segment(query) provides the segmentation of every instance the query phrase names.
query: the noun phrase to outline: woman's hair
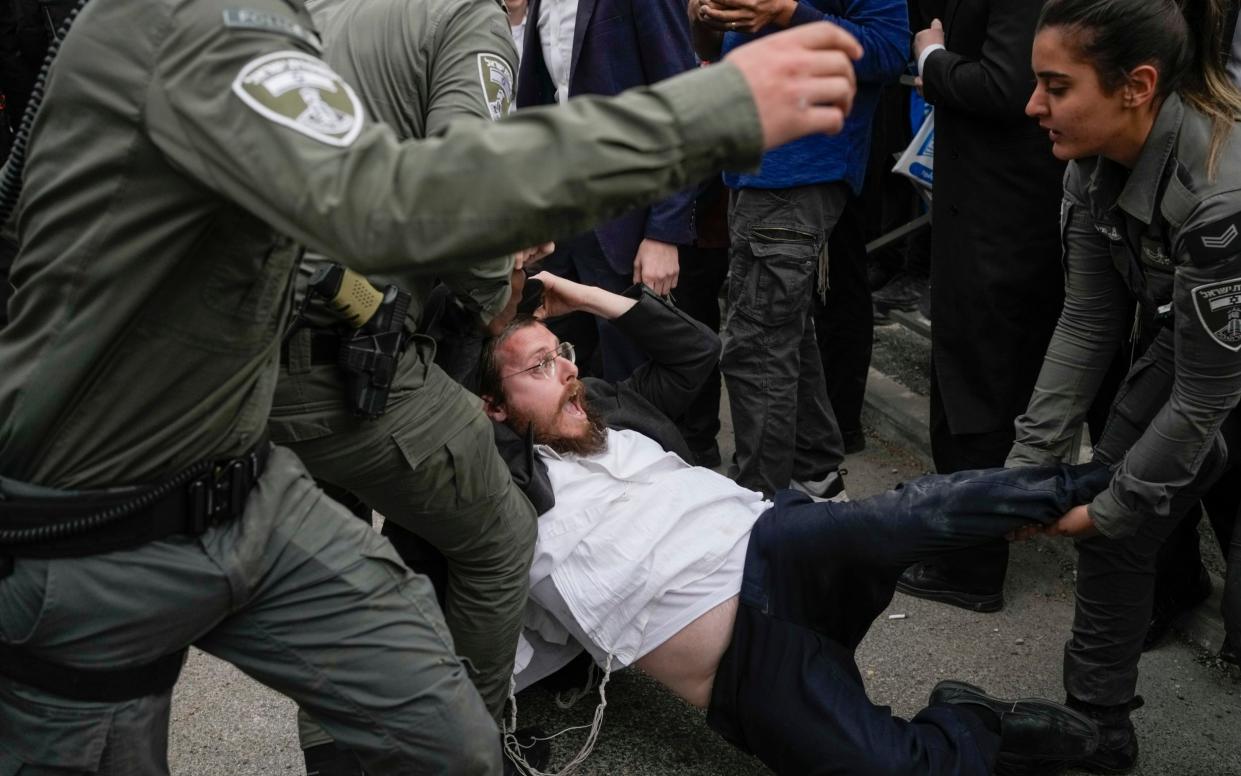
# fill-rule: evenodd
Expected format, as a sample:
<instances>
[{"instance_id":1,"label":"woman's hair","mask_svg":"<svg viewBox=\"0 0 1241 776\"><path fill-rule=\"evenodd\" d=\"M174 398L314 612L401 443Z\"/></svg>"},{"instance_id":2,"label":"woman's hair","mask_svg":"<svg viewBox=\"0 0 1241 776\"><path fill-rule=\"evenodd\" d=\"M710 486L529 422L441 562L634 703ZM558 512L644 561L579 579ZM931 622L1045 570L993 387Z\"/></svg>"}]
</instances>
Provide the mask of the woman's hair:
<instances>
[{"instance_id":1,"label":"woman's hair","mask_svg":"<svg viewBox=\"0 0 1241 776\"><path fill-rule=\"evenodd\" d=\"M1213 129L1208 158L1208 173L1214 175L1218 154L1234 122L1241 119L1241 94L1224 69L1225 51L1224 29L1228 14L1225 0L1048 0L1042 11L1037 28L1056 27L1066 31L1084 59L1095 67L1105 92L1110 93L1123 86L1133 68L1146 64L1154 65L1159 73L1155 96L1161 100L1176 91L1186 102L1212 120Z\"/></svg>"}]
</instances>

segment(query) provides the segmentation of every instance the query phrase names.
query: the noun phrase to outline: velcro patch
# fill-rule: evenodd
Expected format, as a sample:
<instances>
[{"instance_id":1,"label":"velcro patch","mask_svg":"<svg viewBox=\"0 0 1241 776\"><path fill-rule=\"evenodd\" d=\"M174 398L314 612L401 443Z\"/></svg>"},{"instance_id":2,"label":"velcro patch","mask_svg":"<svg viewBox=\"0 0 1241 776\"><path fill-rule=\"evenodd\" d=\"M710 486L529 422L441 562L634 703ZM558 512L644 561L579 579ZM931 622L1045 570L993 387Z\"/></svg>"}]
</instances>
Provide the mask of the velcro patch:
<instances>
[{"instance_id":1,"label":"velcro patch","mask_svg":"<svg viewBox=\"0 0 1241 776\"><path fill-rule=\"evenodd\" d=\"M1213 264L1221 260L1241 255L1241 212L1197 228L1185 235L1182 241L1193 263L1202 266Z\"/></svg>"},{"instance_id":2,"label":"velcro patch","mask_svg":"<svg viewBox=\"0 0 1241 776\"><path fill-rule=\"evenodd\" d=\"M1160 241L1154 239L1143 237L1141 240L1141 260L1147 265L1162 269L1167 269L1172 267L1172 261L1164 247Z\"/></svg>"},{"instance_id":3,"label":"velcro patch","mask_svg":"<svg viewBox=\"0 0 1241 776\"><path fill-rule=\"evenodd\" d=\"M1241 277L1199 286L1192 289L1192 296L1199 319L1209 336L1220 345L1234 352L1241 352Z\"/></svg>"},{"instance_id":4,"label":"velcro patch","mask_svg":"<svg viewBox=\"0 0 1241 776\"><path fill-rule=\"evenodd\" d=\"M1115 224L1105 223L1101 223L1096 221L1094 227L1098 233L1103 235L1113 242L1121 242L1123 238L1119 229Z\"/></svg>"},{"instance_id":5,"label":"velcro patch","mask_svg":"<svg viewBox=\"0 0 1241 776\"><path fill-rule=\"evenodd\" d=\"M302 25L288 18L267 12L250 9L231 8L223 10L223 22L226 27L237 29L246 29L279 34L305 43L319 53L323 51L322 43L316 34Z\"/></svg>"},{"instance_id":6,"label":"velcro patch","mask_svg":"<svg viewBox=\"0 0 1241 776\"><path fill-rule=\"evenodd\" d=\"M244 65L232 84L232 89L247 105L265 118L326 144L342 147L352 144L362 129L364 114L361 104L351 87L324 62L303 52L293 51L279 51L259 57Z\"/></svg>"},{"instance_id":7,"label":"velcro patch","mask_svg":"<svg viewBox=\"0 0 1241 776\"><path fill-rule=\"evenodd\" d=\"M487 106L492 120L497 120L507 115L511 111L514 97L514 74L508 62L498 55L487 53L478 53L477 61L484 102Z\"/></svg>"}]
</instances>

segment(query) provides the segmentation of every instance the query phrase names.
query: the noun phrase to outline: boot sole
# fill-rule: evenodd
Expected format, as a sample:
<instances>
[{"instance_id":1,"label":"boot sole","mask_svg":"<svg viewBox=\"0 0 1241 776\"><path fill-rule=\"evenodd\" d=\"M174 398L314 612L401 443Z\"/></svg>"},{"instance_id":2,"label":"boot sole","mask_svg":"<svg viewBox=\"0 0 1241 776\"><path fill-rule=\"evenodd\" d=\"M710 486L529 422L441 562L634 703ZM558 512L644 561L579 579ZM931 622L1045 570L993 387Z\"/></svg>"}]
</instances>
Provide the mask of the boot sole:
<instances>
[{"instance_id":1,"label":"boot sole","mask_svg":"<svg viewBox=\"0 0 1241 776\"><path fill-rule=\"evenodd\" d=\"M967 610L982 613L993 613L999 611L1004 607L1003 594L983 595L972 594L951 590L943 590L915 587L909 585L899 580L896 585L897 590L913 597L947 604Z\"/></svg>"}]
</instances>

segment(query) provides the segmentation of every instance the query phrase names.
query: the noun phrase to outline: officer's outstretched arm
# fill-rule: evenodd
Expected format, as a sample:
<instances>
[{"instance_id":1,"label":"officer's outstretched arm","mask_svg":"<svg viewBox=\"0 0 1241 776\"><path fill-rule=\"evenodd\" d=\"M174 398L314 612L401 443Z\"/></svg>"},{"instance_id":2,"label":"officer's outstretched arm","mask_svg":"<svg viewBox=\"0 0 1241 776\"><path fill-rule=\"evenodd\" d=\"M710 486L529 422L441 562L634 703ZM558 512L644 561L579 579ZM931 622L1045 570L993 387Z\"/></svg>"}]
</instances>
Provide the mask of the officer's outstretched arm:
<instances>
[{"instance_id":1,"label":"officer's outstretched arm","mask_svg":"<svg viewBox=\"0 0 1241 776\"><path fill-rule=\"evenodd\" d=\"M493 125L456 123L444 137L400 144L386 127L368 121L350 87L319 59L311 44L269 32L221 26L216 3L183 3L167 36L146 108L147 130L172 164L292 237L325 254L346 257L357 271L374 272L416 263L438 271L446 264L501 254L591 226L598 221L666 195L723 168L752 168L763 149L809 133L838 130L855 91L850 60L861 53L852 37L828 24L808 25L739 49L724 65L698 71L612 99L583 99L568 107L530 111ZM280 3L266 0L269 12L282 13Z\"/></svg>"}]
</instances>

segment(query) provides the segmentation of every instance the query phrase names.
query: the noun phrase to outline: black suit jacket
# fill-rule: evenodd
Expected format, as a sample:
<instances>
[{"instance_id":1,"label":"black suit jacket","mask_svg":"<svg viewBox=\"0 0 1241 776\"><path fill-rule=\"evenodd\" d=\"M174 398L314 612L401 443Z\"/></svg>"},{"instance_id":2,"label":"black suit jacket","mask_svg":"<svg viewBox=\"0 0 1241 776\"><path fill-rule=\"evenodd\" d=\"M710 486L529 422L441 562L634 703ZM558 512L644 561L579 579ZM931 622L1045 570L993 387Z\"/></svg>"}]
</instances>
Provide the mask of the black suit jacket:
<instances>
[{"instance_id":1,"label":"black suit jacket","mask_svg":"<svg viewBox=\"0 0 1241 776\"><path fill-rule=\"evenodd\" d=\"M569 95L616 95L628 89L653 84L697 67L684 0L578 0L569 82ZM595 226L594 232L612 270L625 275L631 272L636 251L646 237L670 244L691 245L695 236L692 213L697 187L692 187L649 206ZM538 21L542 0L530 0L516 95L517 108L555 103L555 90L547 70L538 29Z\"/></svg>"},{"instance_id":2,"label":"black suit jacket","mask_svg":"<svg viewBox=\"0 0 1241 776\"><path fill-rule=\"evenodd\" d=\"M1035 86L1030 62L1034 30L1043 0L946 0L943 18L947 50L930 55L923 72L924 94L936 108L936 152L933 200L932 312L934 369L950 428L955 435L1011 430L1015 417L1025 410L1064 297L1058 226L1064 164L1053 157L1048 136L1023 110Z\"/></svg>"},{"instance_id":3,"label":"black suit jacket","mask_svg":"<svg viewBox=\"0 0 1241 776\"><path fill-rule=\"evenodd\" d=\"M641 286L634 286L625 295L638 298L638 304L612 322L636 342L651 358L621 383L612 383L596 378L584 378L589 406L601 416L608 428L635 430L653 439L665 449L689 460L688 446L672 419L682 414L695 397L718 362L721 348L717 334ZM540 515L555 504L545 466L534 452L532 438L498 422L495 426L497 448L508 464L516 484L526 493Z\"/></svg>"}]
</instances>

